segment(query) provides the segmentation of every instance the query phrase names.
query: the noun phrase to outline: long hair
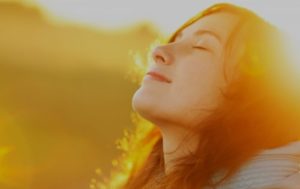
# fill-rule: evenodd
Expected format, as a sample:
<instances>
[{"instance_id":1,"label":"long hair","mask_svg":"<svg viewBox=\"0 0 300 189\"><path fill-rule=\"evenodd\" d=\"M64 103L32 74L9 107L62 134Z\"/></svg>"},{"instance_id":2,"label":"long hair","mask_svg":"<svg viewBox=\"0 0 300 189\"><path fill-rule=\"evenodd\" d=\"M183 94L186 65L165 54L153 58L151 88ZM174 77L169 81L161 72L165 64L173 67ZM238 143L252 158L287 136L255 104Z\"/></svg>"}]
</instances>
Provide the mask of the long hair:
<instances>
[{"instance_id":1,"label":"long hair","mask_svg":"<svg viewBox=\"0 0 300 189\"><path fill-rule=\"evenodd\" d=\"M224 73L228 83L227 87L220 91L223 97L217 108L210 110L210 114L201 122L201 126L192 129L191 133L199 138L199 144L195 152L176 160L174 171L167 175L163 174L164 168L162 142L162 137L158 134L156 126L149 132L149 136L154 133L158 138L153 145L150 153L144 160L143 165L139 169L133 168L131 174L123 188L130 189L145 188L154 183L150 188L164 188L199 189L207 186L216 187L234 175L244 163L263 150L278 147L300 139L300 98L299 91L290 84L293 79L292 75L294 70L287 54L281 34L277 28L247 9L226 3L219 3L208 8L189 20L173 34L168 42L172 42L177 33L201 18L219 12L227 12L235 14L240 20L227 40L224 51ZM236 61L235 67L229 68L237 54L233 49L240 45L245 49ZM214 176L220 173L224 176L220 179L214 181Z\"/></svg>"}]
</instances>

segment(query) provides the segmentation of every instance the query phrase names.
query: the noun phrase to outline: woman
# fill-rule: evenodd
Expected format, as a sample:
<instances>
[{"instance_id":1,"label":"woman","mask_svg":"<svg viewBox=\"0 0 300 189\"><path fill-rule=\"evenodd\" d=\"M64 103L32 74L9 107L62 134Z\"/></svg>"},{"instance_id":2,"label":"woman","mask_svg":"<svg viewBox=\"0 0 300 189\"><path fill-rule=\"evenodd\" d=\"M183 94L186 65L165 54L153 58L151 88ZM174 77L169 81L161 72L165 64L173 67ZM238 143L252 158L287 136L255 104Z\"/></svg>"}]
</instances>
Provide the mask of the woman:
<instances>
[{"instance_id":1,"label":"woman","mask_svg":"<svg viewBox=\"0 0 300 189\"><path fill-rule=\"evenodd\" d=\"M142 161L132 167L131 175L123 188L135 189L139 188L198 189L202 188L235 189L300 188L299 172L300 158L300 99L299 90L290 84L297 77L282 45L280 32L276 28L248 10L234 5L222 3L210 7L188 21L172 35L169 41L165 44L155 48L152 55L154 63L150 66L141 86L134 95L132 104L135 111L155 126L146 137L140 140L142 145L154 143L150 154Z\"/></svg>"}]
</instances>

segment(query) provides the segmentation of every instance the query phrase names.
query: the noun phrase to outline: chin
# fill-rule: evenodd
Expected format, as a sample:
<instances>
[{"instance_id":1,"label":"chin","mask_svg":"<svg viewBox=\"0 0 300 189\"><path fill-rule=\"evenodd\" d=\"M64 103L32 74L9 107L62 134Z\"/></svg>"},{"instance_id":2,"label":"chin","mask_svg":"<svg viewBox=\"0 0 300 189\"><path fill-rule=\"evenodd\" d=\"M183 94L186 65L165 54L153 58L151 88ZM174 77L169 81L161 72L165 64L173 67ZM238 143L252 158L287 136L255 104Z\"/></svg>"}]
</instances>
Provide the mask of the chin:
<instances>
[{"instance_id":1,"label":"chin","mask_svg":"<svg viewBox=\"0 0 300 189\"><path fill-rule=\"evenodd\" d=\"M156 119L159 114L159 113L157 110L161 109L155 104L160 104L152 95L148 95L144 93L142 93L144 92L140 89L136 91L137 92L133 95L132 102L132 106L133 110L137 112L139 114L144 118L150 121L152 121Z\"/></svg>"},{"instance_id":2,"label":"chin","mask_svg":"<svg viewBox=\"0 0 300 189\"><path fill-rule=\"evenodd\" d=\"M147 99L143 93L142 95L141 89L140 89L136 91L132 98L132 106L133 110L141 114L143 112L148 110L146 109L150 109L151 103L152 102L148 100L150 99Z\"/></svg>"}]
</instances>

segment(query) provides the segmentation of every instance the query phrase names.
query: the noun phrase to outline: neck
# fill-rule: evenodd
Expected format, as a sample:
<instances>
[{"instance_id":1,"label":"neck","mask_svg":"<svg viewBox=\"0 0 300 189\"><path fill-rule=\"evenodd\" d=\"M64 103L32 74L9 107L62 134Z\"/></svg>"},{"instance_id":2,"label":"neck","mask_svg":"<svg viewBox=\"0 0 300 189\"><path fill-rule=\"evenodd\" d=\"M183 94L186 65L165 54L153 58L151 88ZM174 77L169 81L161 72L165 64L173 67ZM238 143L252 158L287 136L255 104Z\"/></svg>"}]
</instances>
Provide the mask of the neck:
<instances>
[{"instance_id":1,"label":"neck","mask_svg":"<svg viewBox=\"0 0 300 189\"><path fill-rule=\"evenodd\" d=\"M189 135L189 129L181 126L175 125L161 126L160 124L160 129L162 134L163 144L164 161L165 169L165 174L167 174L171 172L175 166L176 161L175 160L182 157L189 155L189 154L194 152L198 143L197 137Z\"/></svg>"}]
</instances>

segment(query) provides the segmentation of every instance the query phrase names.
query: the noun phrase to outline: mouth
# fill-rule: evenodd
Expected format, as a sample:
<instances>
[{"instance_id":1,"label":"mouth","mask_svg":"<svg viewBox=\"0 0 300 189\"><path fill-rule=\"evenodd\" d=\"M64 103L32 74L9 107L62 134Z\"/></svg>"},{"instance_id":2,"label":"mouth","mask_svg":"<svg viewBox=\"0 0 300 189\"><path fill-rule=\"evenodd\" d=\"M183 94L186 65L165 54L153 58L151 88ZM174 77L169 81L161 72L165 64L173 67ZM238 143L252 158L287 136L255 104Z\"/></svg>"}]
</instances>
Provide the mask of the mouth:
<instances>
[{"instance_id":1,"label":"mouth","mask_svg":"<svg viewBox=\"0 0 300 189\"><path fill-rule=\"evenodd\" d=\"M161 82L172 83L170 82L172 81L163 75L153 71L151 71L146 74L147 75L149 76L153 79Z\"/></svg>"}]
</instances>

